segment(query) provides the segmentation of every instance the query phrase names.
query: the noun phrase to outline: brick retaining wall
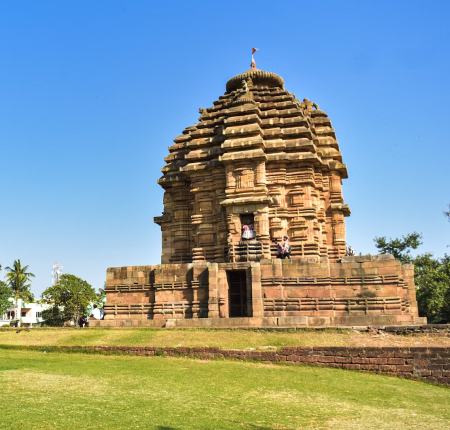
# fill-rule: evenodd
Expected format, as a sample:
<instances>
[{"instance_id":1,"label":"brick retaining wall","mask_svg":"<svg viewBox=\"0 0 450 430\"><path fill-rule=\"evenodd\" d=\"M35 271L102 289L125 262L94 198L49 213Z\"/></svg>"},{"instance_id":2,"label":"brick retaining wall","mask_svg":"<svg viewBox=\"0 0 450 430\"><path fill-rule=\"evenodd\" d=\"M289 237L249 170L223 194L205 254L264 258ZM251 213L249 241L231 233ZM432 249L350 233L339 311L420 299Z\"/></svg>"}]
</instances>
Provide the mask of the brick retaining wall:
<instances>
[{"instance_id":1,"label":"brick retaining wall","mask_svg":"<svg viewBox=\"0 0 450 430\"><path fill-rule=\"evenodd\" d=\"M73 351L87 349L95 350L101 352L116 352L150 356L155 355L184 356L196 357L205 359L218 358L230 358L244 360L252 360L321 366L373 372L377 373L401 376L407 378L415 378L434 383L450 386L450 347L383 347L379 348L345 347L284 347L276 351L234 350L227 350L216 347L154 347L114 346L63 346L54 348L70 349Z\"/></svg>"}]
</instances>

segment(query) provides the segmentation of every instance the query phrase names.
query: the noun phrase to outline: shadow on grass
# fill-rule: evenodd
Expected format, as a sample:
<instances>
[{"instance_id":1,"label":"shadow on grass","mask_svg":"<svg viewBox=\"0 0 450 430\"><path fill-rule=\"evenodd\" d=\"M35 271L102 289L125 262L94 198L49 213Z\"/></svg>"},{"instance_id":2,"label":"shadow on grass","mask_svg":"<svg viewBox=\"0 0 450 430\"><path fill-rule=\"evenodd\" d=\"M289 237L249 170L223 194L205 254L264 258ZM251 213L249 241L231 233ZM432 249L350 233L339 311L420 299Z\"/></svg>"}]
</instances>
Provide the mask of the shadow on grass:
<instances>
[{"instance_id":1,"label":"shadow on grass","mask_svg":"<svg viewBox=\"0 0 450 430\"><path fill-rule=\"evenodd\" d=\"M247 428L255 430L273 430L281 428L279 427L270 427L262 426L246 423L245 424L245 428ZM158 426L154 428L157 430L179 430L179 429L172 427L162 426ZM245 423L240 423L236 422L237 423L234 423L240 427ZM289 428L285 427L283 428L287 429Z\"/></svg>"}]
</instances>

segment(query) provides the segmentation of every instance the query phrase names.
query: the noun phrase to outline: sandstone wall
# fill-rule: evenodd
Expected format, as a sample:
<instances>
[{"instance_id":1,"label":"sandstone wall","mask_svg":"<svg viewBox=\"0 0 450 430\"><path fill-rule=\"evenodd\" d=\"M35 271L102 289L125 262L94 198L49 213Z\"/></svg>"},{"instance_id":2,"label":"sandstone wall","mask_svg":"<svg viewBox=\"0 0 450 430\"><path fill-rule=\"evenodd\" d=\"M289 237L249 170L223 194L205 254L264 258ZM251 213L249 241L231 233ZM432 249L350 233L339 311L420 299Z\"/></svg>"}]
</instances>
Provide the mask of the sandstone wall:
<instances>
[{"instance_id":1,"label":"sandstone wall","mask_svg":"<svg viewBox=\"0 0 450 430\"><path fill-rule=\"evenodd\" d=\"M402 265L390 255L345 257L339 263L330 263L326 257L319 261L306 259L292 260L263 260L259 262L227 263L198 263L108 268L106 288L107 300L105 318L101 325L115 326L112 321L131 321L126 325L137 326L165 326L170 319L172 326L327 326L412 324L425 322L418 318L412 265ZM230 318L230 312L228 274L233 271L239 271L245 274L247 308L240 318Z\"/></svg>"}]
</instances>

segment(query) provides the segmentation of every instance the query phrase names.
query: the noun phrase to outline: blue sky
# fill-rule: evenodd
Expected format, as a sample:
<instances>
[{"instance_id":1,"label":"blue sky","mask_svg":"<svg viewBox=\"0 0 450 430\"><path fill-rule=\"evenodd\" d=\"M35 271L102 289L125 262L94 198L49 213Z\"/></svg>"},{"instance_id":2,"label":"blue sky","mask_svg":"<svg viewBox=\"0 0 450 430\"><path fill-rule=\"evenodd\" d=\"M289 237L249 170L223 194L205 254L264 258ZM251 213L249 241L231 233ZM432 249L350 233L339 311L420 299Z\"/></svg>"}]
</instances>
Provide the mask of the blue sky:
<instances>
[{"instance_id":1,"label":"blue sky","mask_svg":"<svg viewBox=\"0 0 450 430\"><path fill-rule=\"evenodd\" d=\"M107 267L160 263L161 244L160 230L152 218L162 213L162 190L156 183L173 139L198 119L198 107L208 107L224 93L227 80L249 68L252 46L259 48L255 56L258 68L282 75L287 89L301 99L307 97L328 113L336 132L349 174L343 185L344 198L353 212L346 222L348 243L359 253L377 253L372 240L376 236L396 237L417 231L423 234L423 244L418 251L443 256L450 242L450 225L442 215L450 201L448 120L450 112L449 1L349 1L167 2L103 0L51 1L1 0L0 5L0 128L2 207L0 213L0 263L5 267L20 258L36 276L32 289L37 296L50 285L52 264L59 260L66 273L76 274L98 288L103 286Z\"/></svg>"}]
</instances>

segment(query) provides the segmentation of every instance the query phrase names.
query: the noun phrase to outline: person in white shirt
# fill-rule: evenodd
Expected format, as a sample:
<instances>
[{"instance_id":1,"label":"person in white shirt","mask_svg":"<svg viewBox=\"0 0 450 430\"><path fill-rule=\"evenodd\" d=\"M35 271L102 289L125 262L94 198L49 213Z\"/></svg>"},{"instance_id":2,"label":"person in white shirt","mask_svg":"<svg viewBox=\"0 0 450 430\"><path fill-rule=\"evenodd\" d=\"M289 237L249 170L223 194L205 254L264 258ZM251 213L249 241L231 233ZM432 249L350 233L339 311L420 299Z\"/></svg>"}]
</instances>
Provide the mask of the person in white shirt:
<instances>
[{"instance_id":1,"label":"person in white shirt","mask_svg":"<svg viewBox=\"0 0 450 430\"><path fill-rule=\"evenodd\" d=\"M356 256L356 252L355 251L352 247L353 246L350 246L348 247L347 256Z\"/></svg>"},{"instance_id":2,"label":"person in white shirt","mask_svg":"<svg viewBox=\"0 0 450 430\"><path fill-rule=\"evenodd\" d=\"M97 306L98 305L94 305L94 307L92 311L91 317L96 318L94 319L98 319L102 318L100 316L100 311Z\"/></svg>"},{"instance_id":3,"label":"person in white shirt","mask_svg":"<svg viewBox=\"0 0 450 430\"><path fill-rule=\"evenodd\" d=\"M289 243L288 238L287 236L284 236L283 257L284 260L286 258L291 259L290 257L291 251L291 247Z\"/></svg>"},{"instance_id":4,"label":"person in white shirt","mask_svg":"<svg viewBox=\"0 0 450 430\"><path fill-rule=\"evenodd\" d=\"M276 246L277 252L277 258L282 259L283 257L283 245L276 239L274 239L274 242Z\"/></svg>"}]
</instances>

